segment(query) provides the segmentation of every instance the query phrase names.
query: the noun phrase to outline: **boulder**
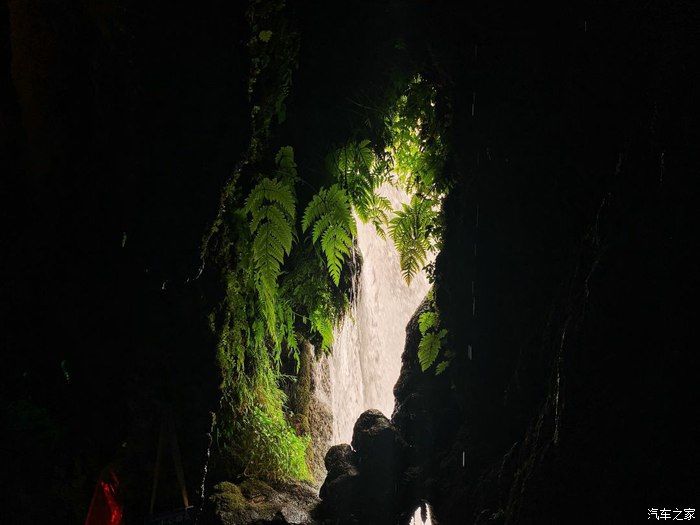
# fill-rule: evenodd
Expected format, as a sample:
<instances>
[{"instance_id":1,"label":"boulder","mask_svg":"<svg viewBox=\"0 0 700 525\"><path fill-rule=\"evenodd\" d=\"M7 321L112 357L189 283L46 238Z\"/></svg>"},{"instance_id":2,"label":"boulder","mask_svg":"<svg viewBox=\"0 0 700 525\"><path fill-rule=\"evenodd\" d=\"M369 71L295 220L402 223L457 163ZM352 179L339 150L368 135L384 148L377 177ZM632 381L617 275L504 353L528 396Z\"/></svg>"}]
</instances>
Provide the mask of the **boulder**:
<instances>
[{"instance_id":1,"label":"boulder","mask_svg":"<svg viewBox=\"0 0 700 525\"><path fill-rule=\"evenodd\" d=\"M406 449L406 444L395 427L384 414L377 410L371 409L362 413L356 422L353 430L352 447L356 452L359 464L366 462L377 462L377 466L392 461L396 461Z\"/></svg>"},{"instance_id":2,"label":"boulder","mask_svg":"<svg viewBox=\"0 0 700 525\"><path fill-rule=\"evenodd\" d=\"M324 464L328 473L338 473L345 472L356 466L356 461L355 453L350 445L347 444L333 445L328 451L324 459Z\"/></svg>"},{"instance_id":3,"label":"boulder","mask_svg":"<svg viewBox=\"0 0 700 525\"><path fill-rule=\"evenodd\" d=\"M333 446L325 456L325 464L328 474L320 492L322 503L320 514L322 518L329 519L334 523L348 524L363 523L395 523L398 515L396 505L398 492L402 490L403 480L402 474L406 467L407 445L393 424L378 410L366 410L358 419L354 427L352 446L346 444Z\"/></svg>"},{"instance_id":4,"label":"boulder","mask_svg":"<svg viewBox=\"0 0 700 525\"><path fill-rule=\"evenodd\" d=\"M259 480L250 479L238 484L223 482L215 486L204 507L201 523L205 525L261 525L266 524L289 525L310 525L314 522L310 514L319 501L312 487L302 483L279 483L274 486Z\"/></svg>"}]
</instances>

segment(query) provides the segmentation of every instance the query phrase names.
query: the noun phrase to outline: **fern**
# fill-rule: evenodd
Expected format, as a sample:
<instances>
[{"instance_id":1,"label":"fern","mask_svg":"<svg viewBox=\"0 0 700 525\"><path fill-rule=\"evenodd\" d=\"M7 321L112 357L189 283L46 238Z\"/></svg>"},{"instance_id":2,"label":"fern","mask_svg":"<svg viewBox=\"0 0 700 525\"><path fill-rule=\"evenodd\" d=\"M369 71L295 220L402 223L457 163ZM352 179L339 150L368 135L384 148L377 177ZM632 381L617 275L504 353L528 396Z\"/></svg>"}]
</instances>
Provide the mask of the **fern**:
<instances>
[{"instance_id":1,"label":"fern","mask_svg":"<svg viewBox=\"0 0 700 525\"><path fill-rule=\"evenodd\" d=\"M252 250L256 276L256 287L258 291L261 306L268 328L268 332L277 340L276 320L277 316L276 308L277 282L285 256L290 253L294 239L295 199L291 185L276 179L264 178L251 192L246 200L244 208L245 212L251 216L250 229L253 236Z\"/></svg>"},{"instance_id":2,"label":"fern","mask_svg":"<svg viewBox=\"0 0 700 525\"><path fill-rule=\"evenodd\" d=\"M400 265L403 276L409 284L414 276L425 266L429 252L433 247L433 236L434 224L438 215L434 208L434 201L416 196L414 196L409 204L404 204L401 210L397 211L395 217L390 221L389 230L400 257Z\"/></svg>"},{"instance_id":3,"label":"fern","mask_svg":"<svg viewBox=\"0 0 700 525\"><path fill-rule=\"evenodd\" d=\"M439 375L443 373L449 366L451 361L447 360L442 360L436 367L435 375Z\"/></svg>"},{"instance_id":4,"label":"fern","mask_svg":"<svg viewBox=\"0 0 700 525\"><path fill-rule=\"evenodd\" d=\"M357 213L361 220L366 223L369 222L374 226L377 233L383 240L386 237L385 228L389 221L388 214L393 211L390 201L385 197L372 192L363 208L356 207Z\"/></svg>"},{"instance_id":5,"label":"fern","mask_svg":"<svg viewBox=\"0 0 700 525\"><path fill-rule=\"evenodd\" d=\"M384 182L386 170L369 146L370 140L363 140L359 142L350 142L330 155L328 161L331 172L347 192L351 202L358 216L364 223L371 222L380 236L384 239L385 233L384 227L388 222L388 214L392 209L389 200L383 196L377 195L375 190Z\"/></svg>"},{"instance_id":6,"label":"fern","mask_svg":"<svg viewBox=\"0 0 700 525\"><path fill-rule=\"evenodd\" d=\"M438 356L441 346L442 340L447 332L444 328L438 332L429 332L423 335L419 344L418 357L422 371L428 370L432 365Z\"/></svg>"},{"instance_id":7,"label":"fern","mask_svg":"<svg viewBox=\"0 0 700 525\"><path fill-rule=\"evenodd\" d=\"M335 223L328 226L322 236L321 243L322 248L327 259L328 271L335 284L339 284L340 275L345 257L350 254L352 246L352 237L346 229L344 225Z\"/></svg>"},{"instance_id":8,"label":"fern","mask_svg":"<svg viewBox=\"0 0 700 525\"><path fill-rule=\"evenodd\" d=\"M436 360L441 349L443 339L447 333L447 329L439 329L439 316L437 311L429 310L420 315L418 321L421 338L418 348L418 358L422 371L428 370ZM436 371L436 375L442 373L449 364L448 360L438 364Z\"/></svg>"},{"instance_id":9,"label":"fern","mask_svg":"<svg viewBox=\"0 0 700 525\"><path fill-rule=\"evenodd\" d=\"M321 349L324 351L330 351L334 340L333 333L333 323L331 319L321 311L318 310L311 313L310 320L312 329L321 336Z\"/></svg>"},{"instance_id":10,"label":"fern","mask_svg":"<svg viewBox=\"0 0 700 525\"><path fill-rule=\"evenodd\" d=\"M418 321L419 325L419 330L423 335L430 329L437 326L438 322L438 316L437 312L433 311L427 311L422 313L419 317Z\"/></svg>"},{"instance_id":11,"label":"fern","mask_svg":"<svg viewBox=\"0 0 700 525\"><path fill-rule=\"evenodd\" d=\"M280 148L275 158L275 160L277 167L277 173L280 179L292 183L296 180L297 176L296 164L294 158L294 152L292 146L285 146Z\"/></svg>"},{"instance_id":12,"label":"fern","mask_svg":"<svg viewBox=\"0 0 700 525\"><path fill-rule=\"evenodd\" d=\"M321 247L326 259L327 269L334 283L338 287L343 264L352 249L353 239L356 234L356 227L347 193L335 183L327 189L323 188L314 196L305 211L302 222L302 229L305 233L312 226L312 241L315 245L320 241Z\"/></svg>"}]
</instances>

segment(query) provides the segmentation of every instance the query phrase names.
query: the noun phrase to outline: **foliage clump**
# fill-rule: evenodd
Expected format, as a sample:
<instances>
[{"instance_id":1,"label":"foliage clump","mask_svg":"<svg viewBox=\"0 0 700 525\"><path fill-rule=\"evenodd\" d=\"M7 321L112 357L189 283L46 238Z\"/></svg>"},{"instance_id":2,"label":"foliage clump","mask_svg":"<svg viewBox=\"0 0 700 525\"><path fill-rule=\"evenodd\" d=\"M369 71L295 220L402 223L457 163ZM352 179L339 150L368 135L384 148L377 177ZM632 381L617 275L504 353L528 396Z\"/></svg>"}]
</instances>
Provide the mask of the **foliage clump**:
<instances>
[{"instance_id":1,"label":"foliage clump","mask_svg":"<svg viewBox=\"0 0 700 525\"><path fill-rule=\"evenodd\" d=\"M430 199L413 196L409 204L403 204L402 209L397 211L389 226L390 235L399 253L401 270L404 277L409 284L415 275L425 267L429 254L434 248L437 243L435 231L435 226L438 215L435 202Z\"/></svg>"},{"instance_id":2,"label":"foliage clump","mask_svg":"<svg viewBox=\"0 0 700 525\"><path fill-rule=\"evenodd\" d=\"M419 330L421 334L421 338L418 349L418 357L421 370L425 372L435 363L442 347L443 340L447 334L447 330L439 327L439 316L436 310L431 310L422 313L419 317ZM442 360L436 367L436 374L440 374L446 369L449 364L449 360Z\"/></svg>"},{"instance_id":3,"label":"foliage clump","mask_svg":"<svg viewBox=\"0 0 700 525\"><path fill-rule=\"evenodd\" d=\"M392 210L389 200L376 192L380 185L389 180L389 176L386 163L376 155L370 146L370 141L366 139L358 142L351 141L331 153L326 160L330 173L346 191L357 215L362 221L372 223L380 236L384 238L388 216Z\"/></svg>"},{"instance_id":4,"label":"foliage clump","mask_svg":"<svg viewBox=\"0 0 700 525\"><path fill-rule=\"evenodd\" d=\"M440 177L442 146L439 126L435 118L435 88L417 76L386 115L386 140L373 148L369 140L350 140L326 156L331 183L319 189L302 209L295 188L300 179L292 147L284 146L272 158L269 149L272 122L286 119L285 103L296 61L298 37L284 18L284 1L263 2L252 0L247 14L251 30L251 69L249 87L252 135L247 153L223 191L217 218L204 240L203 257L219 269L224 294L210 315L211 328L217 339L217 355L221 372L222 408L217 418L216 441L231 474L278 480L290 478L309 479L308 454L309 437L295 429L282 383L291 377L282 375L282 361L291 360L300 365L300 340L307 339L323 352L331 351L334 329L349 303L345 288L355 249L356 219L372 224L383 238L388 232L400 255L402 271L407 283L425 267L429 254L440 247L440 204L448 188ZM438 360L446 331L440 328L437 309L421 315L419 357L422 369L427 371ZM413 195L410 203L395 211L379 189L385 183L396 185ZM447 353L443 352L443 359L436 368L438 374L448 366ZM298 227L307 235L299 238Z\"/></svg>"},{"instance_id":5,"label":"foliage clump","mask_svg":"<svg viewBox=\"0 0 700 525\"><path fill-rule=\"evenodd\" d=\"M387 144L386 151L392 160L392 169L401 185L411 194L424 195L430 198L446 194L449 189L449 183L442 170L445 156L445 145L442 137L445 123L439 119L436 111L437 93L434 86L418 75L408 85L406 89L398 98L395 105L386 118Z\"/></svg>"},{"instance_id":6,"label":"foliage clump","mask_svg":"<svg viewBox=\"0 0 700 525\"><path fill-rule=\"evenodd\" d=\"M302 230L306 231L311 227L313 244L320 243L326 259L328 272L336 286L339 285L341 272L345 258L350 255L353 245L353 239L356 234L356 228L355 221L352 215L350 200L345 190L335 184L327 188L322 188L312 199L305 211L302 223Z\"/></svg>"},{"instance_id":7,"label":"foliage clump","mask_svg":"<svg viewBox=\"0 0 700 525\"><path fill-rule=\"evenodd\" d=\"M299 363L299 338L319 339L323 348L331 348L334 321L344 306L342 294L333 293L332 285L315 252L303 247L295 248L296 210L294 186L297 176L293 149L285 146L276 154L272 176L261 175L240 207L229 212L226 231L237 254L223 270L226 292L223 303L212 318L212 328L219 336L219 362L222 373L222 389L227 410L219 429L220 446L232 465L231 469L270 479L309 479L310 474L306 463L307 437L298 435L291 424L286 408L286 397L280 387L282 358L286 356Z\"/></svg>"},{"instance_id":8,"label":"foliage clump","mask_svg":"<svg viewBox=\"0 0 700 525\"><path fill-rule=\"evenodd\" d=\"M301 437L297 435L293 428L281 413L272 413L259 406L253 406L241 416L232 421L231 430L235 435L236 440L247 445L243 448L234 448L230 451L233 459L239 464L244 466L243 473L247 476L274 480L290 478L305 480L310 480L311 476L307 461L307 449L310 439L306 436Z\"/></svg>"}]
</instances>

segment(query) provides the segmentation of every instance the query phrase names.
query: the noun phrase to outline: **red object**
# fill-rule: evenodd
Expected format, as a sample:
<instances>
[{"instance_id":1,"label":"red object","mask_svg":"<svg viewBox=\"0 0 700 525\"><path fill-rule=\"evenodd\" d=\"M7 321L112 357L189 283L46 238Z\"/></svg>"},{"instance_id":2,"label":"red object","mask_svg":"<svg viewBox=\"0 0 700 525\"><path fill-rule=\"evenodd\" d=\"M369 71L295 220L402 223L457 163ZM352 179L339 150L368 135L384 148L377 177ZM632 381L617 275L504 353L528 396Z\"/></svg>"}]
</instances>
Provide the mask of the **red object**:
<instances>
[{"instance_id":1,"label":"red object","mask_svg":"<svg viewBox=\"0 0 700 525\"><path fill-rule=\"evenodd\" d=\"M123 509L118 499L119 480L112 469L107 469L97 482L86 520L84 525L122 525L123 513Z\"/></svg>"}]
</instances>

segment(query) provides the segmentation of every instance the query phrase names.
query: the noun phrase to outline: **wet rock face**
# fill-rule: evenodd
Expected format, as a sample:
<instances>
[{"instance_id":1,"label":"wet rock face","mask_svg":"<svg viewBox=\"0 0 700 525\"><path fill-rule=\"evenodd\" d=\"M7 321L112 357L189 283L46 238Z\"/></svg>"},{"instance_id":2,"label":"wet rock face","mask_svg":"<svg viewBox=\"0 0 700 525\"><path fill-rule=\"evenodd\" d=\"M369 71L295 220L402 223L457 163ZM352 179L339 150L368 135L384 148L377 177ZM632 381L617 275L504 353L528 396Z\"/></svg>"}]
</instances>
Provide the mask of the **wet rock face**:
<instances>
[{"instance_id":1,"label":"wet rock face","mask_svg":"<svg viewBox=\"0 0 700 525\"><path fill-rule=\"evenodd\" d=\"M326 455L325 462L328 473L319 493L323 502L323 510L327 510L326 515L333 517L345 516L349 517L358 515L361 507L360 473L357 467L357 459L355 453L349 445L344 444L332 446Z\"/></svg>"},{"instance_id":2,"label":"wet rock face","mask_svg":"<svg viewBox=\"0 0 700 525\"><path fill-rule=\"evenodd\" d=\"M238 485L228 482L223 482L216 485L204 508L201 523L205 525L259 525L268 524L291 525L309 525L314 523L310 512L318 503L318 499L313 488L301 483L288 483L272 486L264 482L256 480L247 480Z\"/></svg>"},{"instance_id":3,"label":"wet rock face","mask_svg":"<svg viewBox=\"0 0 700 525\"><path fill-rule=\"evenodd\" d=\"M311 393L309 407L309 423L311 430L311 450L310 465L315 482L319 487L323 482L326 476L327 466L324 466L324 455L332 443L333 429L333 417L330 405L331 388L328 363L327 359L316 359L313 365L311 377Z\"/></svg>"},{"instance_id":4,"label":"wet rock face","mask_svg":"<svg viewBox=\"0 0 700 525\"><path fill-rule=\"evenodd\" d=\"M385 415L375 409L370 409L361 414L356 422L353 430L352 447L356 452L360 462L373 461L384 463L393 460L395 455L401 453L405 447L405 443L396 429Z\"/></svg>"},{"instance_id":5,"label":"wet rock face","mask_svg":"<svg viewBox=\"0 0 700 525\"><path fill-rule=\"evenodd\" d=\"M355 453L350 445L347 444L333 445L328 451L324 459L325 468L329 474L340 473L345 472L356 467L356 462Z\"/></svg>"},{"instance_id":6,"label":"wet rock face","mask_svg":"<svg viewBox=\"0 0 700 525\"><path fill-rule=\"evenodd\" d=\"M327 471L327 476L320 490L320 495L322 502L321 515L335 518L343 516L350 520L359 513L360 487L360 479L356 454L349 444L334 445L329 449L324 459L325 466Z\"/></svg>"}]
</instances>

